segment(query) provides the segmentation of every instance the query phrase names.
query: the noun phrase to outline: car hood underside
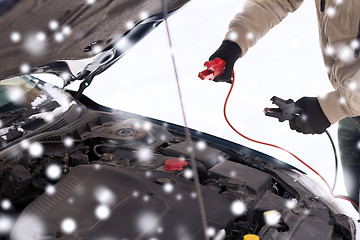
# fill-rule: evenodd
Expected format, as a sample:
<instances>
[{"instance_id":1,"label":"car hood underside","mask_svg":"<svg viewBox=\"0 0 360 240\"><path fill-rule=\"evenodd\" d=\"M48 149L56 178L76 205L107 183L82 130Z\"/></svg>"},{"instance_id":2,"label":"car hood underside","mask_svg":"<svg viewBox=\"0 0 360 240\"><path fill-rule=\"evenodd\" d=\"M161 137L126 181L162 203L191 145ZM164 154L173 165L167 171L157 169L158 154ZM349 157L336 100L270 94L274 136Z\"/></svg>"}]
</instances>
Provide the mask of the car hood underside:
<instances>
[{"instance_id":1,"label":"car hood underside","mask_svg":"<svg viewBox=\"0 0 360 240\"><path fill-rule=\"evenodd\" d=\"M163 14L163 1L145 0L121 0L117 1L109 0L100 1L84 0L80 1L60 0L50 1L26 0L2 0L0 4L0 30L3 36L0 40L0 79L22 74L27 71L20 68L25 64L32 69L62 60L77 60L90 58L115 43L129 32L132 28L150 17ZM171 12L186 4L190 0L166 0L167 12Z\"/></svg>"}]
</instances>

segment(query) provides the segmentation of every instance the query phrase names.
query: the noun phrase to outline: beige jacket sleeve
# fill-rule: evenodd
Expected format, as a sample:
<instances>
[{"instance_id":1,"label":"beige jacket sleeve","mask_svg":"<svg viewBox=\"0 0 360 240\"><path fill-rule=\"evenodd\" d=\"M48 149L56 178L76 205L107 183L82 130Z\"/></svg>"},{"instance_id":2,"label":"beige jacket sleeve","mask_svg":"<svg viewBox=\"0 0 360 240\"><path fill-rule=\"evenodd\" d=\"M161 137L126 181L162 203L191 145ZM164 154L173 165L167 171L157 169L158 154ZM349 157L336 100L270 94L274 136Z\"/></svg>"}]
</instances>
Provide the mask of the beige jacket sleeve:
<instances>
[{"instance_id":1,"label":"beige jacket sleeve","mask_svg":"<svg viewBox=\"0 0 360 240\"><path fill-rule=\"evenodd\" d=\"M303 0L247 0L244 5L243 11L237 14L234 19L230 23L229 30L225 37L225 40L230 40L236 42L240 47L242 51L242 56L246 53L251 46L252 46L272 28L279 23L291 12L295 11L302 4Z\"/></svg>"},{"instance_id":2,"label":"beige jacket sleeve","mask_svg":"<svg viewBox=\"0 0 360 240\"><path fill-rule=\"evenodd\" d=\"M360 116L360 70L351 77L339 85L335 90L329 93L324 96L318 97L319 102L322 109L329 121L333 124L345 117L349 116L353 117Z\"/></svg>"}]
</instances>

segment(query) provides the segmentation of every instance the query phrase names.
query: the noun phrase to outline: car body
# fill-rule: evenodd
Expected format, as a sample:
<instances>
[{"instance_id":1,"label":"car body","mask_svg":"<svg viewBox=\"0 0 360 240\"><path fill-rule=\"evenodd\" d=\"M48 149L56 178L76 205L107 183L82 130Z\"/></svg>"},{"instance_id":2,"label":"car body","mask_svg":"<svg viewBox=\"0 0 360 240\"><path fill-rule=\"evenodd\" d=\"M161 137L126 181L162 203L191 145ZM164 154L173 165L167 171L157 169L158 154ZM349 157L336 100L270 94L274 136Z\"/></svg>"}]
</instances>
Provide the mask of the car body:
<instances>
[{"instance_id":1,"label":"car body","mask_svg":"<svg viewBox=\"0 0 360 240\"><path fill-rule=\"evenodd\" d=\"M2 45L10 48L0 48L0 58L4 67L0 73L1 106L0 153L0 184L2 204L1 222L8 224L9 228L1 227L1 236L10 239L205 239L204 232L212 239L242 239L245 234L256 234L262 239L355 239L355 225L352 219L346 216L320 187L299 170L270 156L235 143L194 130L190 130L192 142L185 137L185 127L101 106L80 93L91 83L92 79L112 65L134 44L163 21L165 15L160 1L114 1L100 2L55 1L51 2L11 1L2 1L0 25L5 35L12 35L15 28L25 36L25 45L17 44L16 38L2 39ZM52 19L62 19L61 26L71 26L72 31L79 34L66 35L66 31L62 33L63 40L58 42L57 27L44 35L54 39L43 46L37 46L43 35L31 32L30 26L50 23ZM64 79L64 86L78 79L83 82L83 88L78 92L61 89L28 74L41 72L54 74ZM194 156L203 202L208 228L204 230L199 203L199 196L196 190L191 156ZM149 16L135 20L133 25L127 29L124 23L132 12L140 12L146 9ZM173 13L188 1L166 1L169 13ZM38 16L30 12L44 13Z\"/></svg>"}]
</instances>

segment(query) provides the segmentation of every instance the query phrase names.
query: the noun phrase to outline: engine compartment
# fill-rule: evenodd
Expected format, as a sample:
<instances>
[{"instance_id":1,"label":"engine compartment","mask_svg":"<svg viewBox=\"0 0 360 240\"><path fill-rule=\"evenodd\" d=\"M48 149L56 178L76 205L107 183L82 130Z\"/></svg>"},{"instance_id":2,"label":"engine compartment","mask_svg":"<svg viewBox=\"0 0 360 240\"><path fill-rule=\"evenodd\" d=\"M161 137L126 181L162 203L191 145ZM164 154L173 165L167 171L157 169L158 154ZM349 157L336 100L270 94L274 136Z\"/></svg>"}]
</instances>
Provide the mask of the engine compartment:
<instances>
[{"instance_id":1,"label":"engine compartment","mask_svg":"<svg viewBox=\"0 0 360 240\"><path fill-rule=\"evenodd\" d=\"M221 147L207 140L203 133L193 136L194 146L192 149L182 133L171 128L167 123L159 124L143 118L135 118L130 114L109 113L90 110L80 106L73 106L66 116L26 140L14 141L12 145L1 152L0 159L1 199L10 199L13 208L2 212L17 219L11 233L1 235L6 239L21 239L15 234L24 233L35 237L31 239L204 239L202 226L189 155L194 152L209 227L208 234L213 240L222 235L224 239L242 239L244 235L250 233L259 235L261 239L345 239L351 239L350 224L347 217L334 214L308 191L285 174L279 178L280 168L248 153L241 153ZM269 224L264 217L266 211L275 211L281 215L275 224ZM70 234L61 224L70 219L77 226ZM31 147L33 143L39 144L43 150L39 155L32 153ZM168 170L166 164L174 160L179 164L176 170ZM56 174L52 173L49 169L55 169ZM77 119L73 120L76 112Z\"/></svg>"}]
</instances>

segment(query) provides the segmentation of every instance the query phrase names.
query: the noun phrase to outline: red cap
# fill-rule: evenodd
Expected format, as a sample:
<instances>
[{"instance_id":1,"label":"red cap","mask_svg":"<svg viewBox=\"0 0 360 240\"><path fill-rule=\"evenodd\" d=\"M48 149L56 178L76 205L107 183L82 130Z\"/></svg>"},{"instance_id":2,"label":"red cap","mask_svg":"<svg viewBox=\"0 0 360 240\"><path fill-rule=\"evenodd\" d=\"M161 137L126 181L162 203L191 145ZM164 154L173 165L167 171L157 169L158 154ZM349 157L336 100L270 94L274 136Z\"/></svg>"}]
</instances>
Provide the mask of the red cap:
<instances>
[{"instance_id":1,"label":"red cap","mask_svg":"<svg viewBox=\"0 0 360 240\"><path fill-rule=\"evenodd\" d=\"M181 160L177 158L175 159L170 159L165 161L165 170L170 171L178 171L183 170L183 167L188 165L188 162L184 160Z\"/></svg>"}]
</instances>

